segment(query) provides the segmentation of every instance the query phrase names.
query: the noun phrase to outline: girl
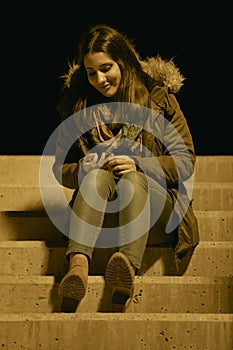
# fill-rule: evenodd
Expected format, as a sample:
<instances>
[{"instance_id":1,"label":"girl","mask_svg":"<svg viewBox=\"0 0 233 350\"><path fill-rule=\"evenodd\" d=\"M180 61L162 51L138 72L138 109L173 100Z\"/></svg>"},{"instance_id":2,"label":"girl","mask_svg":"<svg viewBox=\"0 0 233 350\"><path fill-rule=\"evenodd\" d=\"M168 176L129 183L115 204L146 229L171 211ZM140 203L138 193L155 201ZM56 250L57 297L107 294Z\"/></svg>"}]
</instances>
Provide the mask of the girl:
<instances>
[{"instance_id":1,"label":"girl","mask_svg":"<svg viewBox=\"0 0 233 350\"><path fill-rule=\"evenodd\" d=\"M62 296L80 301L86 293L89 269L94 247L117 247L106 265L105 278L106 282L112 289L112 311L125 311L133 295L134 277L141 265L146 245L167 244L172 245L175 250L176 261L179 262L187 251L194 248L200 242L196 218L192 209L192 200L188 196L184 183L192 176L196 159L193 142L188 125L175 96L183 84L184 78L172 61L165 61L158 56L142 60L136 51L133 44L124 34L109 26L100 24L90 27L84 34L80 42L78 59L70 65L68 72L64 77L65 94L57 107L63 122L58 134L53 172L59 183L75 190L70 206L72 210L69 217L67 257L69 261L69 270L60 283L58 292ZM70 129L75 136L74 128L78 130L77 137L69 148ZM67 126L67 119L71 119L74 127Z\"/></svg>"}]
</instances>

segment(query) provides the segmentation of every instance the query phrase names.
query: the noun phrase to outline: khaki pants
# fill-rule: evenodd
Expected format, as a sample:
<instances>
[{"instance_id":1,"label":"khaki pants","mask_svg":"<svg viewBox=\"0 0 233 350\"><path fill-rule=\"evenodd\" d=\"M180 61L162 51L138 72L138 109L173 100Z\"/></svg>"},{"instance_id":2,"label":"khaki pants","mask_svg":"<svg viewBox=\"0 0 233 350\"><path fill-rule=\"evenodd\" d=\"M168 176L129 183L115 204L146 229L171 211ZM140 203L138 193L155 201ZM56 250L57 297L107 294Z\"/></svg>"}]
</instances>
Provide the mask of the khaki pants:
<instances>
[{"instance_id":1,"label":"khaki pants","mask_svg":"<svg viewBox=\"0 0 233 350\"><path fill-rule=\"evenodd\" d=\"M165 244L175 242L177 236L176 232L165 233L168 220L173 210L173 201L167 190L153 179L149 178L140 172L134 171L127 173L122 176L120 180L116 181L111 173L105 170L100 169L96 169L89 172L84 178L73 204L69 224L69 240L66 254L77 252L85 254L91 259L94 247L107 248L117 247L117 250L125 254L132 264L138 269L140 268L144 252L147 245Z\"/></svg>"}]
</instances>

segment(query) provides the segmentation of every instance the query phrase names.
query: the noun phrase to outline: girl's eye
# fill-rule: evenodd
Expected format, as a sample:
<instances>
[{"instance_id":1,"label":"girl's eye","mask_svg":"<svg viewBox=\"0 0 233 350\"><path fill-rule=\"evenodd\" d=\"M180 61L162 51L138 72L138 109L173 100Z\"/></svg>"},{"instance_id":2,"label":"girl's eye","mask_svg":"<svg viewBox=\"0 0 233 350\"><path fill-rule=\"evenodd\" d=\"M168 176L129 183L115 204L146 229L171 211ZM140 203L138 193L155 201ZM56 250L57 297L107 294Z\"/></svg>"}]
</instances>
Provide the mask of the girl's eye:
<instances>
[{"instance_id":1,"label":"girl's eye","mask_svg":"<svg viewBox=\"0 0 233 350\"><path fill-rule=\"evenodd\" d=\"M101 70L101 72L105 73L109 71L110 70L112 66L110 65L106 65L108 66L104 66Z\"/></svg>"},{"instance_id":2,"label":"girl's eye","mask_svg":"<svg viewBox=\"0 0 233 350\"><path fill-rule=\"evenodd\" d=\"M109 65L105 65L101 67L100 72L102 73L106 73L111 69L112 65L108 64ZM96 71L87 70L87 73L88 77L92 77L96 75Z\"/></svg>"}]
</instances>

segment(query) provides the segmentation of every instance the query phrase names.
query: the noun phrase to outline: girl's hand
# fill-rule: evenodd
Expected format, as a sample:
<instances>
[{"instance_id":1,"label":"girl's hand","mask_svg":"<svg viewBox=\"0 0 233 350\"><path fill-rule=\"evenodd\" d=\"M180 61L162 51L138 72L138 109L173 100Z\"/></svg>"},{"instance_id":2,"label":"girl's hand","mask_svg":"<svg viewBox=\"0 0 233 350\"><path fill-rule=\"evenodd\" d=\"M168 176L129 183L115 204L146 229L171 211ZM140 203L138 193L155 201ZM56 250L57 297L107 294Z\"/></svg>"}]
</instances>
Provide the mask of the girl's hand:
<instances>
[{"instance_id":1,"label":"girl's hand","mask_svg":"<svg viewBox=\"0 0 233 350\"><path fill-rule=\"evenodd\" d=\"M82 163L82 167L84 171L84 172L88 172L96 166L98 158L98 154L96 153L90 153L88 154L83 158Z\"/></svg>"},{"instance_id":2,"label":"girl's hand","mask_svg":"<svg viewBox=\"0 0 233 350\"><path fill-rule=\"evenodd\" d=\"M115 175L120 176L128 172L132 171L136 171L136 165L133 159L128 156L124 155L120 155L118 156L113 156L106 161L104 167L109 171L113 172Z\"/></svg>"},{"instance_id":3,"label":"girl's hand","mask_svg":"<svg viewBox=\"0 0 233 350\"><path fill-rule=\"evenodd\" d=\"M112 158L113 154L112 154L106 158L106 154L104 151L98 161L98 154L96 153L90 153L86 155L83 159L82 163L82 167L84 171L86 173L95 168L101 168L105 169L105 162Z\"/></svg>"}]
</instances>

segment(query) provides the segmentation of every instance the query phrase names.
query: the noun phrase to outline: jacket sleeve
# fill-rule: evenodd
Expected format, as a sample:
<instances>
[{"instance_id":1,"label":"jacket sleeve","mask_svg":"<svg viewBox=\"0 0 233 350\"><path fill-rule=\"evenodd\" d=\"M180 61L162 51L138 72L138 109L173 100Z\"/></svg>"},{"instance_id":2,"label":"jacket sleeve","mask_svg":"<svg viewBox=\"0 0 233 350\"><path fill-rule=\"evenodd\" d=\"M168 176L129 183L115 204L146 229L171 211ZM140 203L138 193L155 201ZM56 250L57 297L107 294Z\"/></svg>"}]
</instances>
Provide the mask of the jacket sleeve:
<instances>
[{"instance_id":1,"label":"jacket sleeve","mask_svg":"<svg viewBox=\"0 0 233 350\"><path fill-rule=\"evenodd\" d=\"M135 157L138 166L149 175L161 183L165 180L169 187L177 187L178 182L183 182L188 179L193 175L195 160L196 159L192 137L186 120L174 94L169 93L166 88L162 89L160 88L159 92L154 99L160 110L160 117L157 119L152 128L152 133L155 134L153 131L153 127L159 129L159 137L162 144L159 152L154 152L153 156L139 157ZM154 138L153 142L157 142ZM158 131L155 132L158 136Z\"/></svg>"},{"instance_id":2,"label":"jacket sleeve","mask_svg":"<svg viewBox=\"0 0 233 350\"><path fill-rule=\"evenodd\" d=\"M66 120L61 123L58 129L56 142L55 157L55 161L53 165L53 172L55 177L59 183L63 186L73 189L77 189L79 186L79 180L83 174L81 164L84 155L79 146L79 142L86 142L81 137L78 143L72 124Z\"/></svg>"}]
</instances>

